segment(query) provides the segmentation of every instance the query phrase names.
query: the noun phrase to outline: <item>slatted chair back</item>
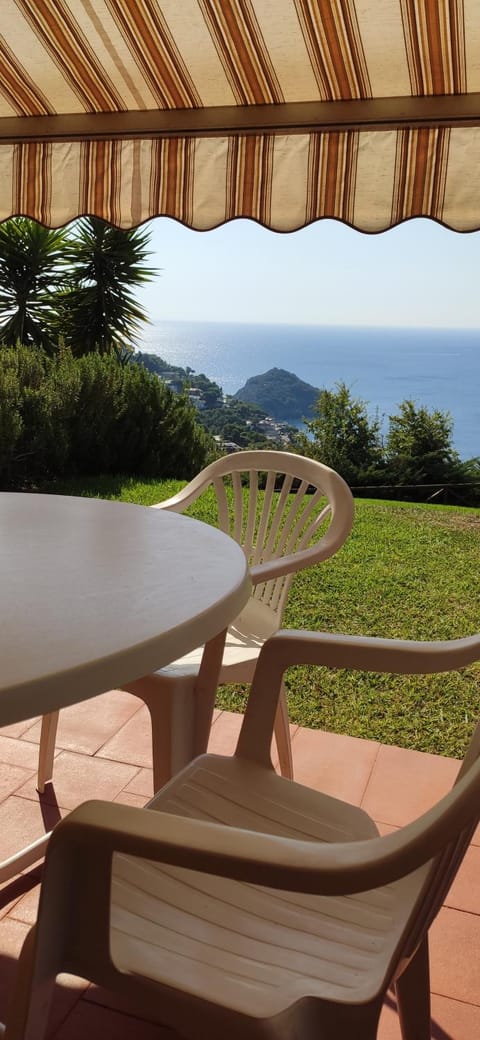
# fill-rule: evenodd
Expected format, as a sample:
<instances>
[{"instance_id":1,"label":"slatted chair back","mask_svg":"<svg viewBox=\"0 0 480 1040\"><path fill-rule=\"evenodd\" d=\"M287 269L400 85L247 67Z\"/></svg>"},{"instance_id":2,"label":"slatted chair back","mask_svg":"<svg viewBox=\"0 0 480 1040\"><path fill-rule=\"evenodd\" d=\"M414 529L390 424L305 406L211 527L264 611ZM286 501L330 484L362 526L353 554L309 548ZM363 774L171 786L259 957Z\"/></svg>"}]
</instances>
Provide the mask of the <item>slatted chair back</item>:
<instances>
[{"instance_id":1,"label":"slatted chair back","mask_svg":"<svg viewBox=\"0 0 480 1040\"><path fill-rule=\"evenodd\" d=\"M254 583L253 596L281 618L292 579L295 572L322 560L333 554L343 543L353 524L353 501L349 488L338 474L317 461L287 452L254 450L236 453L219 459L206 468L176 496L158 507L182 511L212 487L215 497L218 526L243 546L251 570ZM278 569L271 565L281 560L283 564Z\"/></svg>"}]
</instances>

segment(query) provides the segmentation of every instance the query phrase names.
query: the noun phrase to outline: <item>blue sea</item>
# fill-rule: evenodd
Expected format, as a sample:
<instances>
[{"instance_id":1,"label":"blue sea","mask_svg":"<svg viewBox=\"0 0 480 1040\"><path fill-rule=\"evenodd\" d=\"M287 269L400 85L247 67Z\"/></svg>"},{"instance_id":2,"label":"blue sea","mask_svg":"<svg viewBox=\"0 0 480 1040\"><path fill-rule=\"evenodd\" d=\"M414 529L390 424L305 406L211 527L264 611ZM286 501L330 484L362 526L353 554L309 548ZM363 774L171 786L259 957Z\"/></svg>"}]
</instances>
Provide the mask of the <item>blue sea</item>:
<instances>
[{"instance_id":1,"label":"blue sea","mask_svg":"<svg viewBox=\"0 0 480 1040\"><path fill-rule=\"evenodd\" d=\"M350 387L353 395L366 401L371 416L379 415L386 427L389 415L396 412L401 401L411 398L419 405L450 412L453 419L453 444L463 459L480 455L480 330L342 327L288 325L175 322L154 322L144 333L139 349L157 354L173 365L188 366L218 383L228 395L242 387L250 376L260 374L273 367L283 368L316 387L333 388L336 382L343 381Z\"/></svg>"}]
</instances>

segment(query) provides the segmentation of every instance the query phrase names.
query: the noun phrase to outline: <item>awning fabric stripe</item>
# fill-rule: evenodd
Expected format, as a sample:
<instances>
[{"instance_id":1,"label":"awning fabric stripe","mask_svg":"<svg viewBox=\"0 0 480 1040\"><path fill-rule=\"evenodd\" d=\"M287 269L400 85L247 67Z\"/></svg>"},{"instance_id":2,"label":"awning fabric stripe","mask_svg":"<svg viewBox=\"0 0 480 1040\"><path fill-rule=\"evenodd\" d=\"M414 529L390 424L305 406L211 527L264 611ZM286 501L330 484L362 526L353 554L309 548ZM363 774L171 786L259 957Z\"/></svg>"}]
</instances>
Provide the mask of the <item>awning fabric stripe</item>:
<instances>
[{"instance_id":1,"label":"awning fabric stripe","mask_svg":"<svg viewBox=\"0 0 480 1040\"><path fill-rule=\"evenodd\" d=\"M0 220L21 213L56 227L83 213L93 213L125 228L165 214L202 231L238 217L250 217L277 231L290 231L327 216L376 233L411 217L429 216L463 232L480 227L480 125L465 125L283 132L231 132L165 136L151 135L102 140L86 133L84 139L20 139L29 118L89 114L195 110L205 113L214 108L376 99L461 95L480 91L480 0L83 0L81 0L2 0L0 51ZM2 134L2 121L19 116L19 141Z\"/></svg>"}]
</instances>

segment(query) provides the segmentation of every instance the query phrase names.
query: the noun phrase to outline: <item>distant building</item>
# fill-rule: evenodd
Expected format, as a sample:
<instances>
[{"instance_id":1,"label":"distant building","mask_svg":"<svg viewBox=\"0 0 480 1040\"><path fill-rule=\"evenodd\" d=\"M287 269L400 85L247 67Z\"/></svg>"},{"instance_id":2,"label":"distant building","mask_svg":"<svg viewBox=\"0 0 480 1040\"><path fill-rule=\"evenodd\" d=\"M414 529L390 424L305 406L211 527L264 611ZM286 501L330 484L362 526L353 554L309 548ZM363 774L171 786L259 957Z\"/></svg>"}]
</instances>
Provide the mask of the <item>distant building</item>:
<instances>
[{"instance_id":1,"label":"distant building","mask_svg":"<svg viewBox=\"0 0 480 1040\"><path fill-rule=\"evenodd\" d=\"M258 422L258 429L267 439L274 440L283 439L285 432L285 428L283 424L278 422L270 417L266 417L266 418Z\"/></svg>"},{"instance_id":2,"label":"distant building","mask_svg":"<svg viewBox=\"0 0 480 1040\"><path fill-rule=\"evenodd\" d=\"M182 391L183 387L183 383L180 376L176 373L167 371L158 375L158 378L162 380L170 389L178 393Z\"/></svg>"},{"instance_id":3,"label":"distant building","mask_svg":"<svg viewBox=\"0 0 480 1040\"><path fill-rule=\"evenodd\" d=\"M188 391L188 396L190 401L196 408L200 410L205 408L205 402L203 398L202 391L195 388L193 388Z\"/></svg>"}]
</instances>

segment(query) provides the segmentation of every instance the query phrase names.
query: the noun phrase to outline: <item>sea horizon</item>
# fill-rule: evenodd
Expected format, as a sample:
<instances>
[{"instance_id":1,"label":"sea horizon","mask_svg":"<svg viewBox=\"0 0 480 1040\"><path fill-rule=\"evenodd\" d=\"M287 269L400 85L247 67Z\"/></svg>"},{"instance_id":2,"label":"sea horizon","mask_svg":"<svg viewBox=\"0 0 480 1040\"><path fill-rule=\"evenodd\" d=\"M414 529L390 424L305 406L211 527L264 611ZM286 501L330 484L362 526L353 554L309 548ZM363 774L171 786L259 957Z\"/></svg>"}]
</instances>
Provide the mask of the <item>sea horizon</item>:
<instances>
[{"instance_id":1,"label":"sea horizon","mask_svg":"<svg viewBox=\"0 0 480 1040\"><path fill-rule=\"evenodd\" d=\"M478 390L480 383L480 329L462 328L303 325L241 322L207 322L166 320L153 322L145 330L137 349L157 354L170 364L191 368L218 383L226 394L234 394L252 376L261 374L273 367L285 369L316 388L333 388L337 382L345 382L351 389L353 395L366 401L370 416L378 415L385 429L388 424L388 415L396 414L402 400L412 399L417 405L450 413L453 421L453 445L463 459L480 456L480 404Z\"/></svg>"}]
</instances>

